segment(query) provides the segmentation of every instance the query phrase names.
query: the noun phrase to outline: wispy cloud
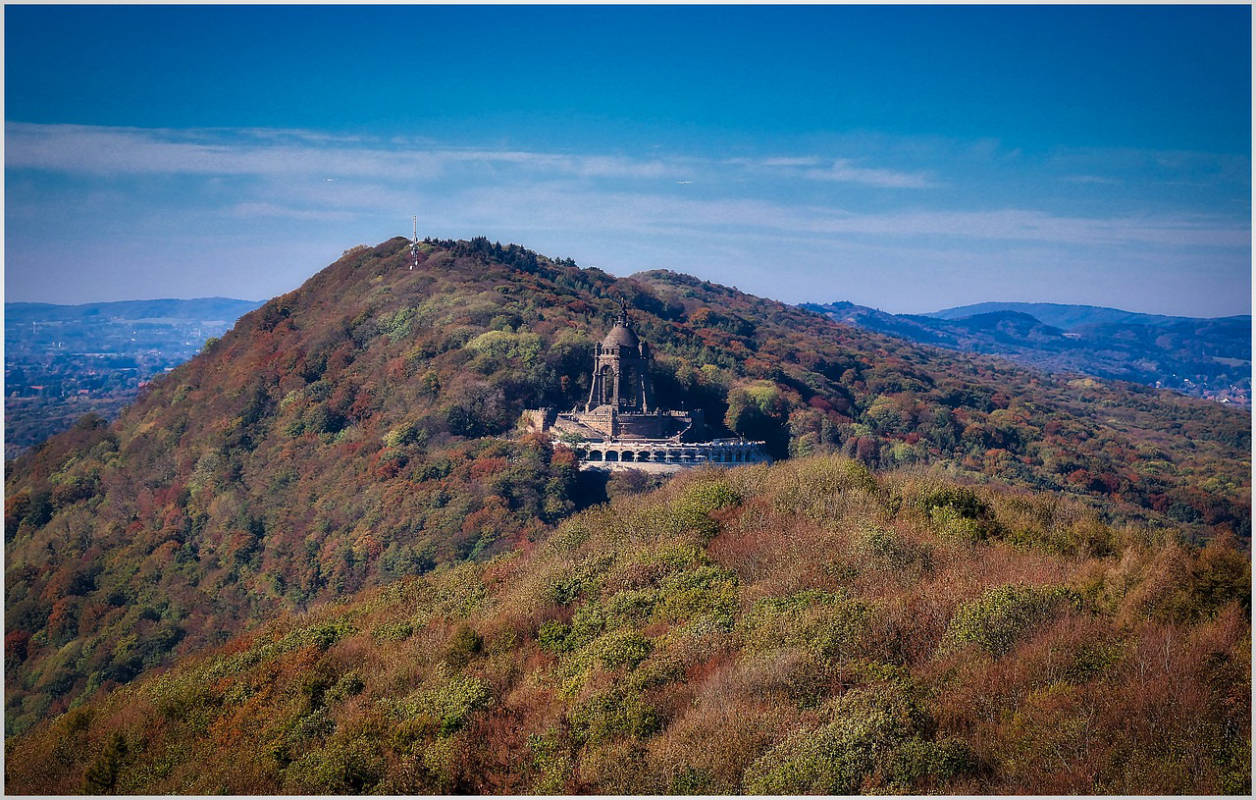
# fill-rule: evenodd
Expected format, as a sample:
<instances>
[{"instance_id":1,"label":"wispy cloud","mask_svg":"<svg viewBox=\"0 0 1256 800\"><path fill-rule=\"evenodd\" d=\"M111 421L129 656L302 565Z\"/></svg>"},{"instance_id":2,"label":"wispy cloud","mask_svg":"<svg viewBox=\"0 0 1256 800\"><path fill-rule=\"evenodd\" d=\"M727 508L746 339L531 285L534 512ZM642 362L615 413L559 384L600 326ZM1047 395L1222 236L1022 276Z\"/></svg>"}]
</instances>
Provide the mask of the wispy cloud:
<instances>
[{"instance_id":1,"label":"wispy cloud","mask_svg":"<svg viewBox=\"0 0 1256 800\"><path fill-rule=\"evenodd\" d=\"M807 170L802 174L810 179L859 184L883 188L910 188L919 189L935 187L937 184L924 174L917 172L905 172L887 169L858 166L852 159L836 159L828 168Z\"/></svg>"},{"instance_id":2,"label":"wispy cloud","mask_svg":"<svg viewBox=\"0 0 1256 800\"><path fill-rule=\"evenodd\" d=\"M574 225L624 230L641 235L688 230L734 235L740 233L805 235L822 238L868 237L901 242L914 239L1038 243L1095 246L1251 247L1249 227L1213 217L1189 216L1123 217L1096 219L1054 215L1040 211L1017 209L954 212L918 210L859 213L828 206L797 206L744 198L704 200L649 193L586 191L574 186L548 185L512 191L507 195L488 189L469 190L458 195L458 204L471 218L485 225L500 217L525 220L528 227L555 229Z\"/></svg>"},{"instance_id":3,"label":"wispy cloud","mask_svg":"<svg viewBox=\"0 0 1256 800\"><path fill-rule=\"evenodd\" d=\"M918 281L912 264L944 265L950 274L984 275L981 281L1005 280L1004 264L1066 270L1046 283L1133 283L1149 264L1160 270L1213 269L1230 279L1251 264L1249 218L1206 204L1141 205L1132 191L1139 163L1152 163L1157 177L1189 175L1193 163L1204 176L1231 175L1238 164L1202 156L1125 154L1109 172L1104 159L1091 152L1052 156L1028 166L1042 170L1027 181L1025 159L988 148L945 147L933 141L895 146L842 141L822 150L847 153L842 157L781 154L745 157L540 152L510 148L460 148L425 140L328 135L298 130L215 129L170 130L8 123L6 129L10 263L37 262L49 242L63 236L55 221L75 212L91 218L121 266L136 252L153 261L152 271L186 256L188 231L210 231L196 245L223 254L231 241L259 243L281 238L309 251L409 231L393 224L418 210L425 229L439 236L491 235L628 272L649 265L678 267L770 296L803 298L834 263L846 263L859 282L890 294L898 283ZM297 282L321 262L291 263L291 278L270 277L280 288ZM938 291L959 291L941 285L911 288L932 303ZM1052 185L1066 201L1052 206L1039 201ZM1072 200L1082 194L1099 197L1086 214ZM255 281L247 263L234 266L243 281ZM878 265L892 265L898 272L875 276ZM983 298L954 293L950 304ZM923 166L947 165L945 179ZM1069 183L1092 185L1086 193L1067 189ZM1190 289L1186 279L1172 293Z\"/></svg>"},{"instance_id":4,"label":"wispy cloud","mask_svg":"<svg viewBox=\"0 0 1256 800\"><path fill-rule=\"evenodd\" d=\"M814 156L775 156L771 157L755 158L739 157L726 159L725 163L749 167L772 168L793 168L814 166L823 163L821 158Z\"/></svg>"},{"instance_id":5,"label":"wispy cloud","mask_svg":"<svg viewBox=\"0 0 1256 800\"><path fill-rule=\"evenodd\" d=\"M265 202L243 202L229 207L225 213L229 215L243 218L272 217L329 222L341 222L353 219L359 215L349 211L343 210L295 207Z\"/></svg>"},{"instance_id":6,"label":"wispy cloud","mask_svg":"<svg viewBox=\"0 0 1256 800\"><path fill-rule=\"evenodd\" d=\"M1192 182L1235 183L1251 183L1251 162L1249 156L1240 154L1153 150L1130 148L1070 148L1053 151L1048 160L1049 164L1069 174L1085 177L1122 178L1129 175L1137 176L1141 179L1165 182L1188 180Z\"/></svg>"},{"instance_id":7,"label":"wispy cloud","mask_svg":"<svg viewBox=\"0 0 1256 800\"><path fill-rule=\"evenodd\" d=\"M1067 175L1060 178L1068 183L1084 184L1115 185L1122 182L1115 178L1105 176L1091 175Z\"/></svg>"},{"instance_id":8,"label":"wispy cloud","mask_svg":"<svg viewBox=\"0 0 1256 800\"><path fill-rule=\"evenodd\" d=\"M149 174L189 174L287 176L320 173L326 176L374 178L431 178L454 166L509 166L538 172L602 178L660 178L669 175L669 166L658 159L638 159L609 155L577 155L482 149L435 148L404 144L383 145L381 141L350 137L331 137L299 131L219 130L170 131L166 130L12 123L6 124L6 168L104 175Z\"/></svg>"},{"instance_id":9,"label":"wispy cloud","mask_svg":"<svg viewBox=\"0 0 1256 800\"><path fill-rule=\"evenodd\" d=\"M548 176L559 175L596 179L688 179L689 172L718 170L721 164L749 170L786 170L804 178L887 188L926 188L937 185L927 174L864 165L846 157L828 161L815 155L725 159L717 161L683 157L639 158L619 155L550 153L520 150L453 148L397 137L385 141L357 136L336 136L298 130L236 129L177 130L12 123L6 124L6 168L106 175L147 174L190 174L288 176L318 172L331 177L394 178L433 178L454 167L514 168Z\"/></svg>"},{"instance_id":10,"label":"wispy cloud","mask_svg":"<svg viewBox=\"0 0 1256 800\"><path fill-rule=\"evenodd\" d=\"M862 185L879 188L905 188L916 189L931 188L938 185L925 173L866 166L850 158L825 159L818 156L776 156L759 158L747 158L743 157L726 159L725 163L753 169L780 171L787 175L809 179Z\"/></svg>"},{"instance_id":11,"label":"wispy cloud","mask_svg":"<svg viewBox=\"0 0 1256 800\"><path fill-rule=\"evenodd\" d=\"M489 227L506 219L516 226L592 226L648 232L682 229L751 230L833 237L872 236L901 240L916 237L1101 245L1128 244L1192 247L1250 247L1250 225L1201 215L1081 217L1016 207L957 211L945 208L884 209L874 212L823 203L765 199L725 182L713 196L694 198L674 187L725 175L728 167L879 188L927 188L939 185L927 173L865 166L847 157L826 163L813 156L777 156L706 161L698 158L548 153L506 149L462 149L404 140L386 142L358 137L337 137L294 130L203 130L181 131L8 123L5 167L103 176L168 174L254 177L221 208L223 215L340 221L416 203L416 194L440 186L441 202L459 218ZM1102 184L1117 179L1077 173L1063 180ZM1177 164L1192 159L1180 153L1165 158Z\"/></svg>"}]
</instances>

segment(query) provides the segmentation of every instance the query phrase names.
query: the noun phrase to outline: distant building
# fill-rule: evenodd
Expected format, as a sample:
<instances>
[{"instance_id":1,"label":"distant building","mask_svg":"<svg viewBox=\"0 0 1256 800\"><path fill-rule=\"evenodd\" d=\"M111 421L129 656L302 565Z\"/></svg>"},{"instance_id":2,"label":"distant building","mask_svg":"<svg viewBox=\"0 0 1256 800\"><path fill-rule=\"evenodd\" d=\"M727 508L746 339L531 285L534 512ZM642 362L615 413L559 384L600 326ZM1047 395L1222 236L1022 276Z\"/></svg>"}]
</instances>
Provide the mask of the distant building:
<instances>
[{"instance_id":1,"label":"distant building","mask_svg":"<svg viewBox=\"0 0 1256 800\"><path fill-rule=\"evenodd\" d=\"M648 344L640 340L633 329L626 307L622 307L614 326L595 348L592 381L586 404L563 414L551 408L524 411L524 425L530 432L544 432L574 449L583 469L638 469L650 472L672 472L704 464L731 465L769 461L761 443L737 439L709 439L702 410L687 411L664 410L657 405L650 375L652 354Z\"/></svg>"}]
</instances>

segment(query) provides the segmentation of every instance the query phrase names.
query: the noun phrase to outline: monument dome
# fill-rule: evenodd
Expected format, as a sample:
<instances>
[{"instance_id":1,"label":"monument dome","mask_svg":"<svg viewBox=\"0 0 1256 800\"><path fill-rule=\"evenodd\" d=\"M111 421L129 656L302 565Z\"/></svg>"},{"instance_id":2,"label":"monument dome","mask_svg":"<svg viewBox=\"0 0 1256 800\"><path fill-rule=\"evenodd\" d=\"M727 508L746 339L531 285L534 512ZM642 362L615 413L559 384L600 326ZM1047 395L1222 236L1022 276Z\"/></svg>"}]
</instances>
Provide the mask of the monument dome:
<instances>
[{"instance_id":1,"label":"monument dome","mask_svg":"<svg viewBox=\"0 0 1256 800\"><path fill-rule=\"evenodd\" d=\"M635 334L631 329L621 322L617 322L601 342L601 348L606 349L620 347L638 348L639 344L639 340Z\"/></svg>"}]
</instances>

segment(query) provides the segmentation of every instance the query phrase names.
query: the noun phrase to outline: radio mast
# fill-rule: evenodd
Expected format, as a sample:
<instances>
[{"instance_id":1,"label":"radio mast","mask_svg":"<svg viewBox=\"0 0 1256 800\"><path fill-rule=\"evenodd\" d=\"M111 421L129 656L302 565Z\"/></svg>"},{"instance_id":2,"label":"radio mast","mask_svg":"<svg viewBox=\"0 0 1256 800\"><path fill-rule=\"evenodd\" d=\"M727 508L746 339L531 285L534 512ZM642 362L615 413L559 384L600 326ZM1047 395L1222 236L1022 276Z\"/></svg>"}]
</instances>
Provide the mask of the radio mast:
<instances>
[{"instance_id":1,"label":"radio mast","mask_svg":"<svg viewBox=\"0 0 1256 800\"><path fill-rule=\"evenodd\" d=\"M409 269L412 270L418 266L419 252L419 245L417 235L417 215L412 217L414 226L410 249L410 262Z\"/></svg>"}]
</instances>

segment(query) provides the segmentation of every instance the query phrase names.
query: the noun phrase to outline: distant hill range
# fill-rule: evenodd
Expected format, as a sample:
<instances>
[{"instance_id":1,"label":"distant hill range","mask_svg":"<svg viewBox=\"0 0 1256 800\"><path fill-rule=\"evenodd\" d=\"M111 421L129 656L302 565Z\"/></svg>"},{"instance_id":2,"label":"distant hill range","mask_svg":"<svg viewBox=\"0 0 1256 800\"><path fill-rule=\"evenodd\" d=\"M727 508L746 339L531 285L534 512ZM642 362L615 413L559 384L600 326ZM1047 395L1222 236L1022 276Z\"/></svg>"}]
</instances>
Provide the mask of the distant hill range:
<instances>
[{"instance_id":1,"label":"distant hill range","mask_svg":"<svg viewBox=\"0 0 1256 800\"><path fill-rule=\"evenodd\" d=\"M261 305L260 301L215 297L210 298L134 300L67 305L45 303L13 302L5 303L6 325L61 322L66 323L108 324L133 323L155 325L185 323L215 326L225 322L231 324L243 314Z\"/></svg>"},{"instance_id":2,"label":"distant hill range","mask_svg":"<svg viewBox=\"0 0 1256 800\"><path fill-rule=\"evenodd\" d=\"M1237 320L1245 324L1250 324L1250 316L1240 316L1221 318L1196 318L1149 314L1099 306L1059 304L1053 303L986 302L945 309L925 316L948 320L959 320L979 315L1003 312L1017 312L1029 315L1047 324L1066 330L1073 330L1088 326L1118 324L1161 325L1191 321Z\"/></svg>"},{"instance_id":3,"label":"distant hill range","mask_svg":"<svg viewBox=\"0 0 1256 800\"><path fill-rule=\"evenodd\" d=\"M802 307L843 323L921 343L962 351L995 355L1049 372L1083 373L1103 378L1125 380L1227 403L1251 405L1251 317L1247 315L1216 318L1193 318L1146 314L1096 306L1043 303L1004 303L990 302L951 308L925 315L892 314L847 302L807 303Z\"/></svg>"},{"instance_id":4,"label":"distant hill range","mask_svg":"<svg viewBox=\"0 0 1256 800\"><path fill-rule=\"evenodd\" d=\"M217 297L213 298L139 300L68 305L17 302L5 303L5 454L7 459L55 434L69 428L78 417L90 412L111 418L124 405L134 399L145 382L197 354L209 338L225 334L240 316L259 306L261 302Z\"/></svg>"}]
</instances>

